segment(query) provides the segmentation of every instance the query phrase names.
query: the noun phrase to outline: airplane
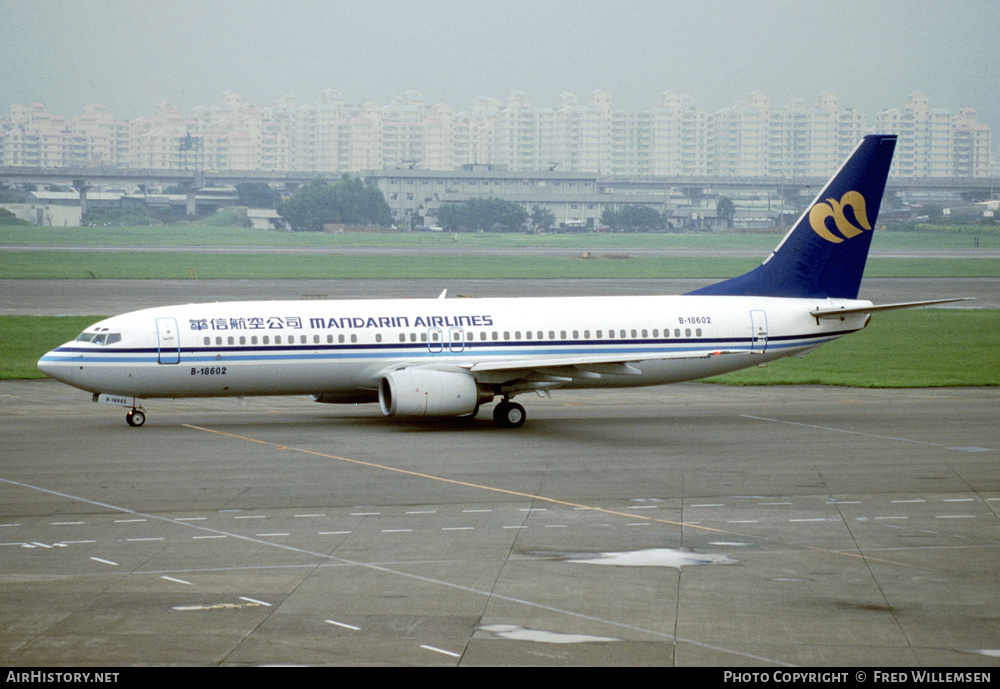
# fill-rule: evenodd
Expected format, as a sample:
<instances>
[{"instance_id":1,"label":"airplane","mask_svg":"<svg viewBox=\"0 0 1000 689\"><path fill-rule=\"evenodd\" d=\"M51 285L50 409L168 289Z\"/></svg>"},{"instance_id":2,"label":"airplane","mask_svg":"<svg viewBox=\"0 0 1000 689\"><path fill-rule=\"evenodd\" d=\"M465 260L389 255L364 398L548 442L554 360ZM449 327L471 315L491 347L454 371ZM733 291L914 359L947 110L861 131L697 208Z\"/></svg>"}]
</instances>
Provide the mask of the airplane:
<instances>
[{"instance_id":1,"label":"airplane","mask_svg":"<svg viewBox=\"0 0 1000 689\"><path fill-rule=\"evenodd\" d=\"M512 398L531 391L544 396L557 389L639 387L698 379L803 354L866 326L873 312L957 301L953 299L878 305L857 297L897 137L869 134L855 149L766 260L748 273L677 296L562 297L446 299L446 290L437 299L244 301L156 307L115 316L91 325L79 337L43 355L37 365L46 375L94 394L92 400L127 407L126 422L138 428L146 421L142 399L270 395L309 395L320 403L379 403L383 415L406 417L470 417L500 396L492 415L499 428L522 427L527 412Z\"/></svg>"}]
</instances>

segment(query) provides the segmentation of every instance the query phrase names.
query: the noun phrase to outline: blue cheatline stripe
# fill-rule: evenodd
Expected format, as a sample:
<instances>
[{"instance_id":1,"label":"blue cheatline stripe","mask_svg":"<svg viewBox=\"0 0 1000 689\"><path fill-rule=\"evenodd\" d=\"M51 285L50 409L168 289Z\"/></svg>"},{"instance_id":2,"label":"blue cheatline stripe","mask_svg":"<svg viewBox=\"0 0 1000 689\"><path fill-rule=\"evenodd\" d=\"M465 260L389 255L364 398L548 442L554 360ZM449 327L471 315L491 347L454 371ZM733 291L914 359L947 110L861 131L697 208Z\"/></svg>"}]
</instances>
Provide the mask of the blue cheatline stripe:
<instances>
[{"instance_id":1,"label":"blue cheatline stripe","mask_svg":"<svg viewBox=\"0 0 1000 689\"><path fill-rule=\"evenodd\" d=\"M453 351L442 345L442 350L429 351L428 343L398 343L335 345L253 346L226 346L181 348L181 363L310 361L389 358L409 358L430 359L463 357L479 360L516 356L539 356L539 365L545 365L544 357L600 354L627 355L641 361L643 354L685 353L737 348L749 353L751 345L749 337L710 340L689 338L668 340L602 340L587 344L579 344L570 341L461 343L464 349ZM54 363L158 363L157 348L126 348L103 351L79 347L61 347L42 357L42 361ZM834 332L768 337L766 350L785 349L827 343L855 330Z\"/></svg>"}]
</instances>

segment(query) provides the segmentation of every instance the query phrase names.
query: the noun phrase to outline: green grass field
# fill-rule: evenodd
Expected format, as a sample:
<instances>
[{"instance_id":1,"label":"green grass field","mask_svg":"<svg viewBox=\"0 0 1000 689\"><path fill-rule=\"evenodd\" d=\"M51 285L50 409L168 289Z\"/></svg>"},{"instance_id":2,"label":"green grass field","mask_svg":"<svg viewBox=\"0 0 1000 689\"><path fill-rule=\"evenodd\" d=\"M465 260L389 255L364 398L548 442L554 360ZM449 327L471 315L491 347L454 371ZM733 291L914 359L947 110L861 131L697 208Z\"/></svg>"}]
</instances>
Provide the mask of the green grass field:
<instances>
[{"instance_id":1,"label":"green grass field","mask_svg":"<svg viewBox=\"0 0 1000 689\"><path fill-rule=\"evenodd\" d=\"M712 378L710 382L742 385L815 384L873 387L1000 386L1000 310L919 309L876 314L867 329L824 346L803 358L784 359L770 364L765 368L755 368ZM73 338L100 317L62 317L0 316L0 379L45 378L36 368L37 359L47 351Z\"/></svg>"},{"instance_id":2,"label":"green grass field","mask_svg":"<svg viewBox=\"0 0 1000 689\"><path fill-rule=\"evenodd\" d=\"M451 247L475 247L504 249L537 247L618 251L632 249L699 249L720 248L760 250L763 256L777 245L784 233L725 234L713 233L552 233L537 235L514 233L432 233L426 232L346 233L283 232L255 230L238 227L220 227L192 224L180 224L170 226L84 227L0 226L0 244L155 246L254 246L338 248L343 247L435 247L445 250ZM973 231L891 232L879 229L873 237L873 249L956 249L973 248L975 240ZM979 248L1000 248L1000 232L983 233L979 237Z\"/></svg>"},{"instance_id":3,"label":"green grass field","mask_svg":"<svg viewBox=\"0 0 1000 689\"><path fill-rule=\"evenodd\" d=\"M396 233L346 233L340 234L268 232L240 228L180 225L165 227L89 228L0 227L0 244L17 245L38 244L56 246L68 244L129 247L158 246L318 248L325 253L294 255L246 253L218 254L162 251L148 252L3 251L0 255L0 277L15 279L240 279L250 277L265 279L369 278L384 275L407 279L547 278L726 278L756 267L781 238L776 234L608 234L586 233L537 235L509 234ZM1000 261L985 259L921 258L870 259L866 274L870 277L1000 277ZM873 237L873 247L887 250L971 248L971 237L955 233L878 233ZM629 257L629 251L642 249L678 250L705 249L754 251L755 257ZM469 256L453 250L468 247L503 250L523 248L558 248L566 251L564 256ZM434 251L417 255L340 255L328 252L350 247L430 248ZM990 236L979 247L985 249L995 238Z\"/></svg>"},{"instance_id":4,"label":"green grass field","mask_svg":"<svg viewBox=\"0 0 1000 689\"><path fill-rule=\"evenodd\" d=\"M620 254L605 256L595 253L584 259L582 253L563 257L540 256L438 255L290 255L117 252L8 251L0 253L0 276L9 279L244 279L349 279L388 276L399 279L498 279L719 278L730 277L748 271L760 263L761 258L717 257L654 257L622 258ZM870 259L866 272L867 277L1000 277L1000 261L988 259L898 259Z\"/></svg>"},{"instance_id":5,"label":"green grass field","mask_svg":"<svg viewBox=\"0 0 1000 689\"><path fill-rule=\"evenodd\" d=\"M1000 310L932 309L928 308L877 313L865 330L827 344L801 358L787 358L769 364L764 368L752 368L708 379L709 382L743 385L802 384L840 385L855 387L891 387L1000 386Z\"/></svg>"}]
</instances>

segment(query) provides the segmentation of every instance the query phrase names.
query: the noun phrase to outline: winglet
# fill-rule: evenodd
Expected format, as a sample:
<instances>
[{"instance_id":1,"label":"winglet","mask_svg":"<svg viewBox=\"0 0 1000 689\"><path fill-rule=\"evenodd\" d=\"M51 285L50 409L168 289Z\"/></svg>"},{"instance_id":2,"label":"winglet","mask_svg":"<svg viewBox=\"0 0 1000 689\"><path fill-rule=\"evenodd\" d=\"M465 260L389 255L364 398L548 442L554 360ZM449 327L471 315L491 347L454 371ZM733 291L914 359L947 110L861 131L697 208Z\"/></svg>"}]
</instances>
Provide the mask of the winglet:
<instances>
[{"instance_id":1,"label":"winglet","mask_svg":"<svg viewBox=\"0 0 1000 689\"><path fill-rule=\"evenodd\" d=\"M757 268L743 275L690 292L695 295L712 295L856 299L859 289L897 138L893 135L870 135L865 137L847 160L816 197L771 255Z\"/></svg>"}]
</instances>

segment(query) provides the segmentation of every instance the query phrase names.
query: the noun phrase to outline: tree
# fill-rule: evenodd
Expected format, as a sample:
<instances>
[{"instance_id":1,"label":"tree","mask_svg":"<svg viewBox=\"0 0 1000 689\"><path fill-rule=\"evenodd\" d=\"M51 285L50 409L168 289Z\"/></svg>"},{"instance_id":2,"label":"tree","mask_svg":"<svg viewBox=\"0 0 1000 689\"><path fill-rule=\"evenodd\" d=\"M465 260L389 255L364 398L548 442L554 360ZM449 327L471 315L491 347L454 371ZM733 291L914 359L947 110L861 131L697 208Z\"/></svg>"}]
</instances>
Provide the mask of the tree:
<instances>
[{"instance_id":1,"label":"tree","mask_svg":"<svg viewBox=\"0 0 1000 689\"><path fill-rule=\"evenodd\" d=\"M240 205L252 208L274 208L276 204L277 195L274 189L268 184L264 182L244 182L236 184L236 190L239 197Z\"/></svg>"},{"instance_id":2,"label":"tree","mask_svg":"<svg viewBox=\"0 0 1000 689\"><path fill-rule=\"evenodd\" d=\"M605 206L601 213L600 220L601 224L613 230L617 224L617 212L610 206Z\"/></svg>"},{"instance_id":3,"label":"tree","mask_svg":"<svg viewBox=\"0 0 1000 689\"><path fill-rule=\"evenodd\" d=\"M279 203L277 212L295 231L322 231L324 224L338 224L359 225L370 224L388 226L392 222L391 210L382 193L377 187L366 185L363 180L345 175L333 184L320 177L297 189L292 197Z\"/></svg>"},{"instance_id":4,"label":"tree","mask_svg":"<svg viewBox=\"0 0 1000 689\"><path fill-rule=\"evenodd\" d=\"M666 222L662 215L651 207L637 204L627 204L617 211L615 221L620 228L626 231L655 231L664 229Z\"/></svg>"},{"instance_id":5,"label":"tree","mask_svg":"<svg viewBox=\"0 0 1000 689\"><path fill-rule=\"evenodd\" d=\"M944 212L942 206L938 204L927 203L920 206L918 212L920 216L927 216L928 220L932 222L939 221L943 216Z\"/></svg>"},{"instance_id":6,"label":"tree","mask_svg":"<svg viewBox=\"0 0 1000 689\"><path fill-rule=\"evenodd\" d=\"M716 206L716 212L718 217L726 222L727 229L732 229L732 223L735 213L735 203L728 197L722 196L718 198Z\"/></svg>"},{"instance_id":7,"label":"tree","mask_svg":"<svg viewBox=\"0 0 1000 689\"><path fill-rule=\"evenodd\" d=\"M512 232L523 231L525 223L529 217L527 211L517 203L495 198L477 198L461 203L456 202L443 204L437 211L437 217L444 227L451 230L478 231L508 231Z\"/></svg>"},{"instance_id":8,"label":"tree","mask_svg":"<svg viewBox=\"0 0 1000 689\"><path fill-rule=\"evenodd\" d=\"M548 230L555 224L556 220L555 214L550 210L535 204L532 209L531 218L532 224L536 231L540 230L544 232Z\"/></svg>"}]
</instances>

